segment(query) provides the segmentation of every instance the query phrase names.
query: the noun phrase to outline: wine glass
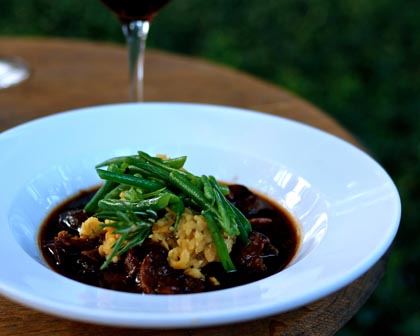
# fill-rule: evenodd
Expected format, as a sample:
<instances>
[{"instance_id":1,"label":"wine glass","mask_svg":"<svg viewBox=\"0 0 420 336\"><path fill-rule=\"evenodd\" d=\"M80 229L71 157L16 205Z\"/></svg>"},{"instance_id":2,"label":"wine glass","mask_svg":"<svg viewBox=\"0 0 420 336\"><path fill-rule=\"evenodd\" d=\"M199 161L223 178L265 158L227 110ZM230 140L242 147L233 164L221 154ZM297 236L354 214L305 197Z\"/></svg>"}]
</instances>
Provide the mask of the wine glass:
<instances>
[{"instance_id":1,"label":"wine glass","mask_svg":"<svg viewBox=\"0 0 420 336\"><path fill-rule=\"evenodd\" d=\"M5 56L0 56L0 89L7 88L11 86L16 85L25 80L30 76L30 72L29 68L23 60L17 57Z\"/></svg>"},{"instance_id":2,"label":"wine glass","mask_svg":"<svg viewBox=\"0 0 420 336\"><path fill-rule=\"evenodd\" d=\"M166 5L171 0L99 0L117 16L122 26L122 30L127 42L129 61L129 97L130 101L143 101L144 55L146 46L146 42L151 22L160 9Z\"/></svg>"}]
</instances>

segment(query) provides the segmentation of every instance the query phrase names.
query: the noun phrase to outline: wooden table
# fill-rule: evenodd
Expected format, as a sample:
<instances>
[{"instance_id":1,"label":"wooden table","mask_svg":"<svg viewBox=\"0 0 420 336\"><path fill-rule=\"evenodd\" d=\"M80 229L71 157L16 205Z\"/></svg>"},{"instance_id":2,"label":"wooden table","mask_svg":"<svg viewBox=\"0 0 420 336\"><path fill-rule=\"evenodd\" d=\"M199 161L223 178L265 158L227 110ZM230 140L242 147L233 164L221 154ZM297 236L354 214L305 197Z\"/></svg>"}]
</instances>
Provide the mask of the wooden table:
<instances>
[{"instance_id":1,"label":"wooden table","mask_svg":"<svg viewBox=\"0 0 420 336\"><path fill-rule=\"evenodd\" d=\"M32 70L31 78L19 85L0 91L0 132L31 119L75 108L126 101L128 97L126 52L122 46L82 41L50 39L24 39L0 38L0 52L6 55L19 55L28 62ZM291 312L250 322L218 327L186 330L167 330L123 329L93 325L57 318L22 306L0 296L0 335L97 335L106 336L119 334L152 336L159 335L184 336L203 335L210 336L316 335L332 335L351 319L375 289L385 270L386 260L386 255L365 274L348 286L330 296ZM150 101L170 101L207 103L249 108L293 119L322 129L357 145L352 135L331 118L311 104L280 88L243 73L205 61L149 49L146 56L145 100Z\"/></svg>"}]
</instances>

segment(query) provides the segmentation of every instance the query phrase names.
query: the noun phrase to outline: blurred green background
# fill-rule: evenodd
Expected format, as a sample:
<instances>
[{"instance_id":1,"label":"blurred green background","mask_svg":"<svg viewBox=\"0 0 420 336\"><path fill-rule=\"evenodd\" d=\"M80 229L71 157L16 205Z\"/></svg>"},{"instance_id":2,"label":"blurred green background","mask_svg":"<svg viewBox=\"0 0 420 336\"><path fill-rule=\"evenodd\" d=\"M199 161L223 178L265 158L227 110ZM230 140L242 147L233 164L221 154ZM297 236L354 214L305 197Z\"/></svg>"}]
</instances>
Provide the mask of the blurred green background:
<instances>
[{"instance_id":1,"label":"blurred green background","mask_svg":"<svg viewBox=\"0 0 420 336\"><path fill-rule=\"evenodd\" d=\"M360 141L385 168L394 180L401 194L403 209L402 223L390 259L387 272L376 291L364 307L338 335L420 335L420 299L418 271L420 267L419 259L420 187L418 178L420 158L420 1L416 0L342 0L338 1L318 0L264 0L214 0L210 1L190 0L174 0L156 18L151 29L148 46L178 53L196 56L239 69L288 89L309 100L334 117L358 137ZM118 22L97 0L87 1L63 0L0 0L0 35L54 36L124 43Z\"/></svg>"}]
</instances>

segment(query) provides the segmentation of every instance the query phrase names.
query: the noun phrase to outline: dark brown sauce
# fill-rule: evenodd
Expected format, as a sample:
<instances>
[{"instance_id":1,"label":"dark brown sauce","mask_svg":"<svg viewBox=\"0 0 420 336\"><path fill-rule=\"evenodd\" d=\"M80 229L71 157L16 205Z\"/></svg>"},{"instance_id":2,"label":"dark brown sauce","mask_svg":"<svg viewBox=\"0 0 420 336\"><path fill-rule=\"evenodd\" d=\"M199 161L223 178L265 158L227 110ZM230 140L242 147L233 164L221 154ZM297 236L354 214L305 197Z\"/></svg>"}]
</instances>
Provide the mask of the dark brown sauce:
<instances>
[{"instance_id":1,"label":"dark brown sauce","mask_svg":"<svg viewBox=\"0 0 420 336\"><path fill-rule=\"evenodd\" d=\"M104 271L99 271L100 264L104 261L95 261L95 249L101 244L97 241L83 241L81 249L86 249L88 253L80 251L78 244L70 247L54 244L55 239L60 231L66 230L70 236L78 236L77 223L73 228L71 223L64 224L60 217L69 211L84 209L82 208L94 194L97 189L83 191L72 197L57 207L45 220L41 227L39 234L39 245L43 256L49 266L58 273L80 282L100 287L131 292L148 293L146 286L141 287L137 276L131 277L127 275L126 266L134 259L142 258L150 252L157 251L148 261L161 264L158 268L150 270L149 278L167 276L167 280L163 280L157 284L152 284L158 289L152 289L152 293L186 293L208 291L243 285L272 275L282 270L291 262L298 250L300 238L298 226L289 213L270 200L263 196L252 192L240 185L231 185L228 199L240 209L250 221L256 233L252 237L255 241L247 247L240 243L236 243L231 255L238 270L234 272L226 273L219 263L211 263L204 267L202 271L208 279L215 276L219 283L216 287L213 282L192 281L180 273L167 266L163 267L161 261L162 248L153 244L144 244L122 262L112 264ZM269 243L265 242L264 252L255 260L263 263L264 267L260 269L256 268L253 256L256 252L254 248L265 241L262 237L268 237ZM176 285L168 284L168 281L176 282ZM277 254L270 251L277 250ZM143 282L149 279L145 277Z\"/></svg>"}]
</instances>

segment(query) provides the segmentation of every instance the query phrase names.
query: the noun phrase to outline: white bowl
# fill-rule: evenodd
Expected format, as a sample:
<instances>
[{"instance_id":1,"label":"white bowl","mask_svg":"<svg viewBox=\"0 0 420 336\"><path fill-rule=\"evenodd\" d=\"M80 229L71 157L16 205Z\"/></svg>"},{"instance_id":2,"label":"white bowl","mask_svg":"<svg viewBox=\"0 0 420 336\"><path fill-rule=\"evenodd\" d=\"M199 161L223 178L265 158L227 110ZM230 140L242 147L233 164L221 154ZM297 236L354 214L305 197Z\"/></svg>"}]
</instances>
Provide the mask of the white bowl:
<instances>
[{"instance_id":1,"label":"white bowl","mask_svg":"<svg viewBox=\"0 0 420 336\"><path fill-rule=\"evenodd\" d=\"M291 310L325 296L347 285L368 270L388 249L397 232L401 209L399 196L394 184L382 167L362 151L332 135L296 122L252 111L219 106L163 103L144 103L101 106L66 112L29 122L0 134L0 235L2 239L0 250L3 260L0 278L0 293L20 303L57 316L100 324L154 328L200 327L255 319ZM265 194L285 207L298 221L302 236L298 254L286 269L268 278L242 286L208 293L177 295L142 295L97 288L68 279L52 271L42 259L37 241L39 228L46 216L60 203L81 190L98 184L99 180L94 169L95 164L114 156L134 154L138 149L153 154L165 153L170 156L188 155L186 168L196 174L210 174L223 181L240 183Z\"/></svg>"}]
</instances>

